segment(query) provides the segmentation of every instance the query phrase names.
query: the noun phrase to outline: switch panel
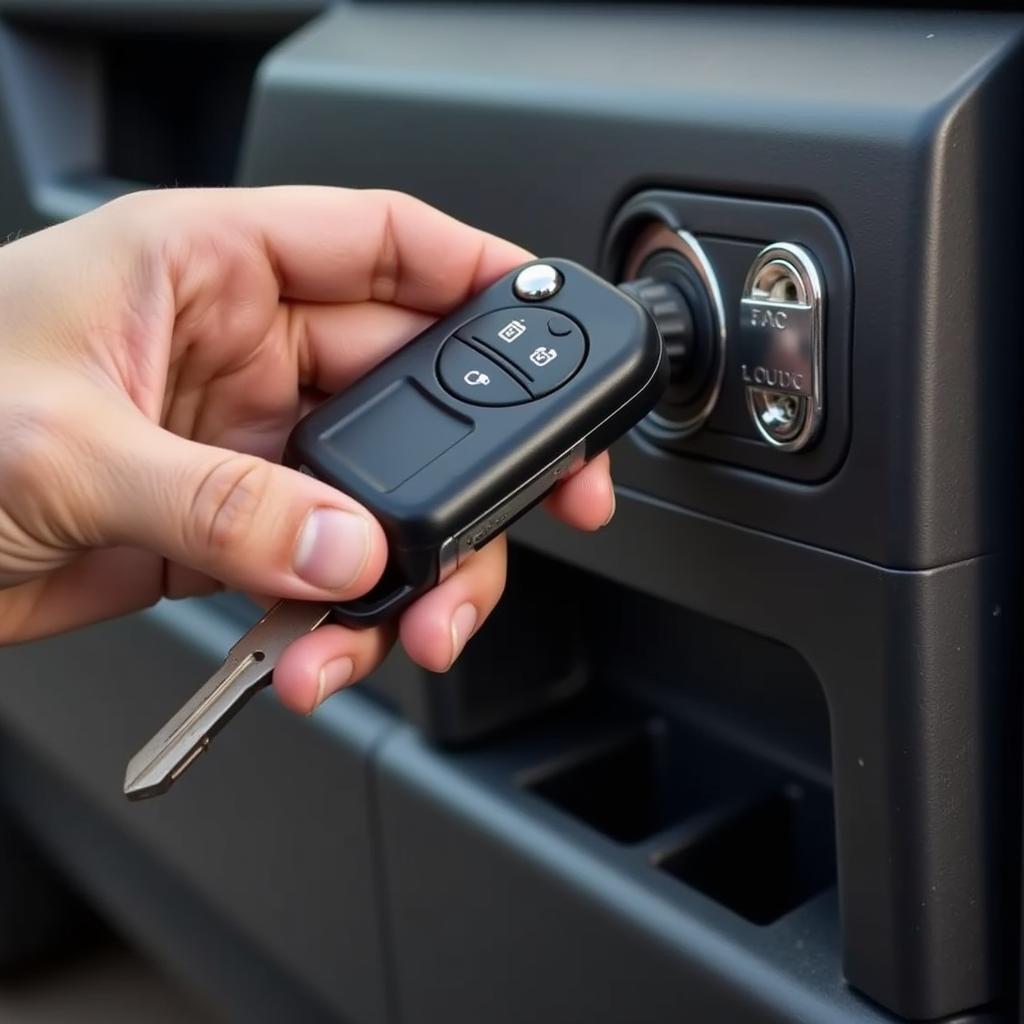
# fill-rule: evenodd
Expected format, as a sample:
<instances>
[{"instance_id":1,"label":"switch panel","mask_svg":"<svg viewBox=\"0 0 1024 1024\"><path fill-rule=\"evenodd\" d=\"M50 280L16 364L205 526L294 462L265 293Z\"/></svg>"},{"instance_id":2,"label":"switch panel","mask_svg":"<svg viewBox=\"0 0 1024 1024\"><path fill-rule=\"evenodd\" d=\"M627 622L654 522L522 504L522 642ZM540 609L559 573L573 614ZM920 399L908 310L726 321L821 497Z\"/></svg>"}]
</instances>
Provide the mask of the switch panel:
<instances>
[{"instance_id":1,"label":"switch panel","mask_svg":"<svg viewBox=\"0 0 1024 1024\"><path fill-rule=\"evenodd\" d=\"M737 337L740 372L752 420L765 441L780 450L796 452L813 442L822 419L824 404L822 323L825 299L821 279L811 255L800 246L780 242L764 248L753 263L744 288Z\"/></svg>"},{"instance_id":2,"label":"switch panel","mask_svg":"<svg viewBox=\"0 0 1024 1024\"><path fill-rule=\"evenodd\" d=\"M635 431L634 437L661 450L804 482L825 480L839 468L848 447L852 273L843 237L825 213L808 206L657 190L640 193L626 202L610 225L602 258L602 270L611 280L637 279L637 288L666 283L678 288L687 282L675 268L689 259L697 292L687 295L694 320L680 347L693 367L674 359L673 371L681 386L695 380L706 381L683 410L699 406L699 415L679 417L671 387L665 399ZM671 474L661 472L643 487L658 493L672 488ZM721 370L700 376L695 362L700 355ZM668 428L682 418L682 429Z\"/></svg>"}]
</instances>

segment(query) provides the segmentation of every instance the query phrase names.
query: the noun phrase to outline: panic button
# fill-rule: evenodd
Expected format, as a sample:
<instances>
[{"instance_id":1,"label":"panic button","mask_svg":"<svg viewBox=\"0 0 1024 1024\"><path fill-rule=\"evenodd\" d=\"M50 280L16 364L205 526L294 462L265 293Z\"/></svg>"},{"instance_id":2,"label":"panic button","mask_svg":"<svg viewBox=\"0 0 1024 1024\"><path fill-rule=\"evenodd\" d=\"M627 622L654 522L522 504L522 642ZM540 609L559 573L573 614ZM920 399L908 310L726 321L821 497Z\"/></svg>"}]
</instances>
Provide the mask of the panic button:
<instances>
[{"instance_id":1,"label":"panic button","mask_svg":"<svg viewBox=\"0 0 1024 1024\"><path fill-rule=\"evenodd\" d=\"M541 397L557 389L573 376L584 360L587 344L583 330L574 320L559 313L536 307L511 307L479 317L463 327L456 335L466 340L473 340L512 363L526 379L528 388L534 397Z\"/></svg>"}]
</instances>

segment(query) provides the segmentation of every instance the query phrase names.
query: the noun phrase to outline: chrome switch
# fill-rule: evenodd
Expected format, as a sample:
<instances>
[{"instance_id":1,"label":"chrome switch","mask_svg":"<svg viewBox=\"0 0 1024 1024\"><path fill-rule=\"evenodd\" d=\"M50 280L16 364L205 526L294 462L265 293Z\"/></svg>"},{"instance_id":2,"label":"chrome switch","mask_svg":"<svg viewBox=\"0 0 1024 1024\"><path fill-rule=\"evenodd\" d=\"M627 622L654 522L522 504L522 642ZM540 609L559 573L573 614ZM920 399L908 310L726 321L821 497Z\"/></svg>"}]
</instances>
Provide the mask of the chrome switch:
<instances>
[{"instance_id":1,"label":"chrome switch","mask_svg":"<svg viewBox=\"0 0 1024 1024\"><path fill-rule=\"evenodd\" d=\"M824 414L823 333L825 297L821 276L811 255L802 247L788 243L775 243L764 248L754 260L746 279L742 298L737 342L738 360L749 412L762 438L781 451L797 451L807 446L817 434Z\"/></svg>"}]
</instances>

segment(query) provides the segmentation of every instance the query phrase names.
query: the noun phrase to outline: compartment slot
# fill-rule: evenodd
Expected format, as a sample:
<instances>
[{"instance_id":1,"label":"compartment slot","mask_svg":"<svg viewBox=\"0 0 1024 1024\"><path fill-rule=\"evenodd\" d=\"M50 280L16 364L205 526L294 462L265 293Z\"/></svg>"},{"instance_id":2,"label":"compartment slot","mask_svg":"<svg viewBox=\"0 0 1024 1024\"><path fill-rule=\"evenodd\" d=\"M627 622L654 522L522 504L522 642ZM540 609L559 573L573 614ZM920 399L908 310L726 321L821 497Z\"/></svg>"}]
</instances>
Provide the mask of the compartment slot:
<instances>
[{"instance_id":1,"label":"compartment slot","mask_svg":"<svg viewBox=\"0 0 1024 1024\"><path fill-rule=\"evenodd\" d=\"M781 786L787 778L776 766L755 758L684 723L661 718L634 717L635 725L609 736L607 730L589 743L568 750L562 756L527 773L519 780L524 787L619 843L638 844L682 823L726 807L746 804L756 795Z\"/></svg>"},{"instance_id":2,"label":"compartment slot","mask_svg":"<svg viewBox=\"0 0 1024 1024\"><path fill-rule=\"evenodd\" d=\"M792 783L770 797L752 805L688 845L658 858L656 863L665 872L700 891L757 925L768 925L836 882L836 866L831 793Z\"/></svg>"},{"instance_id":3,"label":"compartment slot","mask_svg":"<svg viewBox=\"0 0 1024 1024\"><path fill-rule=\"evenodd\" d=\"M94 43L102 72L102 96L106 131L103 149L104 173L112 177L158 186L197 186L226 185L234 181L252 79L262 58L281 37L275 34L226 34L215 36L141 33L99 37Z\"/></svg>"},{"instance_id":4,"label":"compartment slot","mask_svg":"<svg viewBox=\"0 0 1024 1024\"><path fill-rule=\"evenodd\" d=\"M175 28L160 28L127 17L118 25L19 16L0 18L0 112L6 116L31 206L43 221L59 220L80 213L116 195L147 186L221 186L235 182L253 80L265 55L303 21L308 12L295 11L293 16L264 21L203 19Z\"/></svg>"},{"instance_id":5,"label":"compartment slot","mask_svg":"<svg viewBox=\"0 0 1024 1024\"><path fill-rule=\"evenodd\" d=\"M566 763L538 779L529 788L564 811L619 842L634 843L643 840L697 809L702 802L699 794L675 792L665 783L665 730L655 725L644 731L618 739L567 759Z\"/></svg>"}]
</instances>

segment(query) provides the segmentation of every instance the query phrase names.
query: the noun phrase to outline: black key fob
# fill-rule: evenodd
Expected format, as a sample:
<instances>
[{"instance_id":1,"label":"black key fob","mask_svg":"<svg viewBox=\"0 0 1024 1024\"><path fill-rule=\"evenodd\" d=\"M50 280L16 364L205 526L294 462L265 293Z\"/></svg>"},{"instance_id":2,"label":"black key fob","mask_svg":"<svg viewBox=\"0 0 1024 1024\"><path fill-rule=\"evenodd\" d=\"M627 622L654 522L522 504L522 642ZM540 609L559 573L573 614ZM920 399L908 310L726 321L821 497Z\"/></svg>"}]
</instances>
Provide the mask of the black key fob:
<instances>
[{"instance_id":1,"label":"black key fob","mask_svg":"<svg viewBox=\"0 0 1024 1024\"><path fill-rule=\"evenodd\" d=\"M655 322L637 302L581 266L567 260L549 259L529 264L505 276L413 340L356 383L320 406L296 425L285 451L285 462L328 483L363 503L381 522L389 543L389 561L381 581L363 598L335 606L335 618L348 625L369 626L390 617L447 576L464 559L541 500L557 482L624 434L655 405L668 383L668 363Z\"/></svg>"}]
</instances>

